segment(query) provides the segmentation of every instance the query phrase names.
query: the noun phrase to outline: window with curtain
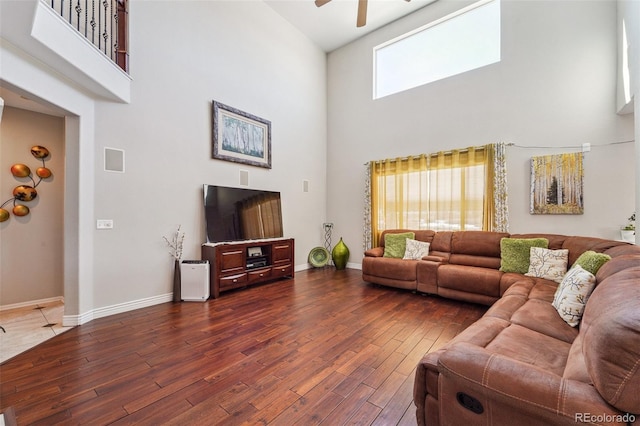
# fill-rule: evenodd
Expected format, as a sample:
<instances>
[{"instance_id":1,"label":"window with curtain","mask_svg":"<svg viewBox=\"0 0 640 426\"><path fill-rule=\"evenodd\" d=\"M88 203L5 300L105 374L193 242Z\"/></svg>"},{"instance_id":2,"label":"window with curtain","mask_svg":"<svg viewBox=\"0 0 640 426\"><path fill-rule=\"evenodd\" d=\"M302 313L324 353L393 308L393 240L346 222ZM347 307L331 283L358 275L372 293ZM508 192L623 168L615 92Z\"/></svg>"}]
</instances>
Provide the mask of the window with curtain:
<instances>
[{"instance_id":1,"label":"window with curtain","mask_svg":"<svg viewBox=\"0 0 640 426\"><path fill-rule=\"evenodd\" d=\"M368 187L370 202L370 235L375 245L381 232L387 229L475 230L494 230L494 163L495 149L494 145L458 150L371 162L369 166L370 176Z\"/></svg>"}]
</instances>

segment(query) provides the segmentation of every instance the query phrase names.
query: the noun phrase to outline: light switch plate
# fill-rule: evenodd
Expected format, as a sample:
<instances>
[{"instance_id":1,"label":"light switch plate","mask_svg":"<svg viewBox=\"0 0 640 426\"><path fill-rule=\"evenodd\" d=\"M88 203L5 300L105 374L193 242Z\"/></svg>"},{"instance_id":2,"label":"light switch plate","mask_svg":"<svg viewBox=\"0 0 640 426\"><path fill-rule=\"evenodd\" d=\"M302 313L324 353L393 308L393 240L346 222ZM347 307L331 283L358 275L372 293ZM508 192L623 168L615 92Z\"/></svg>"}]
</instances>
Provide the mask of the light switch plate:
<instances>
[{"instance_id":1,"label":"light switch plate","mask_svg":"<svg viewBox=\"0 0 640 426\"><path fill-rule=\"evenodd\" d=\"M97 220L97 229L105 229L110 230L114 228L113 220Z\"/></svg>"}]
</instances>

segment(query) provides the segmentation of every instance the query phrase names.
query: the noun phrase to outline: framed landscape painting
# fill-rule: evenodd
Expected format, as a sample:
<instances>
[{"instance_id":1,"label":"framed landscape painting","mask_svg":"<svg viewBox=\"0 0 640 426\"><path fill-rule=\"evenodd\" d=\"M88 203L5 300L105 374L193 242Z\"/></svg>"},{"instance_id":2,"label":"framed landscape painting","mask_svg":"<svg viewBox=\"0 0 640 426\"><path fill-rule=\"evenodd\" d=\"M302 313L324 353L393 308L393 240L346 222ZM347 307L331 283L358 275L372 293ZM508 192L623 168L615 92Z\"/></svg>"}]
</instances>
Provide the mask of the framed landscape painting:
<instances>
[{"instance_id":1,"label":"framed landscape painting","mask_svg":"<svg viewBox=\"0 0 640 426\"><path fill-rule=\"evenodd\" d=\"M583 153L562 154L532 157L531 162L531 187L530 214L583 214L584 210L583 201Z\"/></svg>"},{"instance_id":2,"label":"framed landscape painting","mask_svg":"<svg viewBox=\"0 0 640 426\"><path fill-rule=\"evenodd\" d=\"M260 167L271 168L271 122L213 100L213 141L212 158L246 164Z\"/></svg>"}]
</instances>

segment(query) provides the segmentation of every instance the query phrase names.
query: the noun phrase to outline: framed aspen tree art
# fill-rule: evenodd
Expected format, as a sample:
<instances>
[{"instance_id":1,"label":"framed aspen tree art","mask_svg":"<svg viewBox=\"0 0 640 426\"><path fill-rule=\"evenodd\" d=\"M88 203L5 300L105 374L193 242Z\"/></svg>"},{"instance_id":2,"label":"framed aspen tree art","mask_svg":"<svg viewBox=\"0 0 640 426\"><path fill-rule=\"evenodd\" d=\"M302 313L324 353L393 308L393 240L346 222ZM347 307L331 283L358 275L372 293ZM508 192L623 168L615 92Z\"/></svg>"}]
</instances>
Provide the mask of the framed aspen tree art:
<instances>
[{"instance_id":1,"label":"framed aspen tree art","mask_svg":"<svg viewBox=\"0 0 640 426\"><path fill-rule=\"evenodd\" d=\"M531 162L531 187L530 214L583 214L584 210L583 197L583 153L563 154L532 157Z\"/></svg>"}]
</instances>

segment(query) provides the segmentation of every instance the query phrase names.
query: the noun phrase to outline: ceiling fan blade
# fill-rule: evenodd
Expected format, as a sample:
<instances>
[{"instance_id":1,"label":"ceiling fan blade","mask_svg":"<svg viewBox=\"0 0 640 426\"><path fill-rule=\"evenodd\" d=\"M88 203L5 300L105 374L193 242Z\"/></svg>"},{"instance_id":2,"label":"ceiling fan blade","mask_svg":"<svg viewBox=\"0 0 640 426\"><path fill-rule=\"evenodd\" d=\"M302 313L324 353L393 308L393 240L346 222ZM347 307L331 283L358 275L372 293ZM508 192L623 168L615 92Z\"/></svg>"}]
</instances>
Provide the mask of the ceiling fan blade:
<instances>
[{"instance_id":1,"label":"ceiling fan blade","mask_svg":"<svg viewBox=\"0 0 640 426\"><path fill-rule=\"evenodd\" d=\"M367 11L367 0L358 0L357 26L358 27L362 27L366 25Z\"/></svg>"},{"instance_id":2,"label":"ceiling fan blade","mask_svg":"<svg viewBox=\"0 0 640 426\"><path fill-rule=\"evenodd\" d=\"M332 0L315 0L315 5L318 7L320 7L331 1Z\"/></svg>"}]
</instances>

